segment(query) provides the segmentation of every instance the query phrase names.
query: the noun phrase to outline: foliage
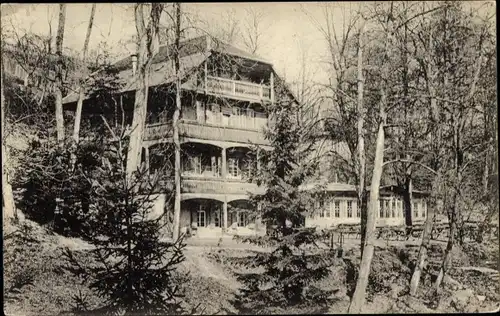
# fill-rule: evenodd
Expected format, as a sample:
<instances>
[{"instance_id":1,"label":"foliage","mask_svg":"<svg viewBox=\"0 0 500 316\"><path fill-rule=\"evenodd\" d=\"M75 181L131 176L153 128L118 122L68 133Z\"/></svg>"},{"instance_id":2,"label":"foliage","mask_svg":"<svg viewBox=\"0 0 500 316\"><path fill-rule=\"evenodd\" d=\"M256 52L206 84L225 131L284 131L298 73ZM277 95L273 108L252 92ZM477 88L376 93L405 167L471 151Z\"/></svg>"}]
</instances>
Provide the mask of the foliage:
<instances>
[{"instance_id":1,"label":"foliage","mask_svg":"<svg viewBox=\"0 0 500 316\"><path fill-rule=\"evenodd\" d=\"M32 140L22 162L24 166L13 185L23 195L18 207L24 210L27 217L41 224L47 224L51 223L55 232L70 236L86 236L91 228L87 220L94 215L90 206L90 197L91 183L87 180L86 175L93 172L97 168L102 151L100 146L93 142L82 142L75 152L76 158L76 168L71 168L70 158L72 147L68 146L60 147L51 142Z\"/></svg>"},{"instance_id":2,"label":"foliage","mask_svg":"<svg viewBox=\"0 0 500 316\"><path fill-rule=\"evenodd\" d=\"M69 263L68 269L90 281L90 288L106 301L105 312L111 312L122 310L127 314L142 313L154 314L177 313L181 312L180 297L180 283L184 281L183 277L176 273L176 266L184 260L182 238L173 242L162 240L163 217L151 213L155 197L153 192L156 188L155 180L151 181L146 171L141 169L131 178L127 177L125 171L125 157L126 149L120 140L107 145L108 150L104 152L102 162L92 175L87 175L92 183L90 190L91 209L95 215L88 219L91 230L86 237L96 247L89 252L99 266L89 268L68 249L65 253Z\"/></svg>"},{"instance_id":3,"label":"foliage","mask_svg":"<svg viewBox=\"0 0 500 316\"><path fill-rule=\"evenodd\" d=\"M266 188L265 193L251 196L252 203L261 209L254 215L261 216L268 228L274 227L273 235L254 239L255 243L265 243L272 246L272 252L255 255L247 264L264 269L263 273L240 274L238 277L245 285L241 292L241 302L240 311L244 312L249 311L257 313L268 312L277 307L289 305L327 304L330 293L314 287L313 283L326 277L329 273L328 268L331 264L332 254L317 248L315 242L319 237L315 230L303 227L306 215L312 211L313 197L310 191L305 191L301 188L314 173L318 163L317 158L311 156L313 142L309 138L308 127L296 124L300 106L286 94L284 89L278 91L277 102L268 109L272 122L264 135L270 142L273 150L260 152L261 166L255 181Z\"/></svg>"}]
</instances>

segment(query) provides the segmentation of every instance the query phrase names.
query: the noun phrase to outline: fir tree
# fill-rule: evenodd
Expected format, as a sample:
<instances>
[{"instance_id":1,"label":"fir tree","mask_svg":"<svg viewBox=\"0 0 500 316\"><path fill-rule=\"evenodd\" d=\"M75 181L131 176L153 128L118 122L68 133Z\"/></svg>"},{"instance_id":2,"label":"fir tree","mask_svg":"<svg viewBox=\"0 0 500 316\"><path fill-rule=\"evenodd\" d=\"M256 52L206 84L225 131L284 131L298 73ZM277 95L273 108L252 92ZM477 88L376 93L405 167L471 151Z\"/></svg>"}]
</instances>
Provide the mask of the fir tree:
<instances>
[{"instance_id":1,"label":"fir tree","mask_svg":"<svg viewBox=\"0 0 500 316\"><path fill-rule=\"evenodd\" d=\"M319 161L314 155L314 139L309 125L299 124L304 107L295 102L283 88L277 95L277 102L267 110L272 121L265 134L273 149L269 151L260 149L261 166L255 181L266 188L265 193L251 196L251 200L258 210L256 215L262 217L268 228L268 236L246 239L250 242L271 245L274 249L269 253L259 254L249 260L248 267L259 267L264 269L264 273L254 273L240 274L238 277L245 285L239 298L241 302L240 312L269 313L275 308L293 305L300 306L326 304L329 300L330 293L314 286L315 282L321 280L329 274L329 268L333 254L315 247L319 237L314 228L304 228L305 217L313 211L314 201L314 192L302 190L303 185L314 176Z\"/></svg>"},{"instance_id":2,"label":"fir tree","mask_svg":"<svg viewBox=\"0 0 500 316\"><path fill-rule=\"evenodd\" d=\"M86 237L94 247L86 256L91 256L96 265L88 266L88 259L68 249L64 252L69 262L68 269L74 273L81 276L90 283L89 287L99 296L106 299L106 306L102 306L102 311L109 312L121 311L126 315L145 314L150 315L183 314L180 285L184 277L176 272L176 268L185 258L183 254L184 245L182 238L176 241L163 241L164 214L155 217L152 211L154 196L158 191L158 177L150 177L143 165L131 178L127 176L125 166L126 142L121 139L107 144L100 168L87 176L92 185L90 200L91 208L96 215L90 219L92 228Z\"/></svg>"}]
</instances>

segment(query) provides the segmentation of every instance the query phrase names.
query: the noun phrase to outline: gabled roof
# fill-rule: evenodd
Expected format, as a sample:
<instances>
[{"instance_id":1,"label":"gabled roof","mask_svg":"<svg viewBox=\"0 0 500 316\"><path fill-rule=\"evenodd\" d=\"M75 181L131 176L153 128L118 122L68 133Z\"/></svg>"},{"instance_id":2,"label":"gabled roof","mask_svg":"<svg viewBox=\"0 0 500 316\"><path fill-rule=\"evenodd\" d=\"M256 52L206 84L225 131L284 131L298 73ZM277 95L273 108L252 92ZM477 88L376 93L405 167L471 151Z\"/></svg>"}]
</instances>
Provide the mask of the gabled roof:
<instances>
[{"instance_id":1,"label":"gabled roof","mask_svg":"<svg viewBox=\"0 0 500 316\"><path fill-rule=\"evenodd\" d=\"M316 182L311 182L301 186L301 190L311 190L316 188L328 192L356 192L356 186L351 184L331 182L326 183L318 181ZM386 194L390 192L398 194L399 192L398 187L393 185L389 185L385 186L380 186L380 193ZM412 192L420 195L427 195L430 193L426 192L417 190L413 190ZM367 191L370 192L370 187L367 187Z\"/></svg>"},{"instance_id":2,"label":"gabled roof","mask_svg":"<svg viewBox=\"0 0 500 316\"><path fill-rule=\"evenodd\" d=\"M205 35L181 42L180 54L181 76L184 78L189 73L201 65L212 53L216 52L251 60L270 65L272 64L260 57L246 52L231 45ZM173 44L160 45L158 53L154 56L152 64L152 70L149 75L149 86L152 87L174 82L172 59L169 53L172 49ZM128 56L120 60L113 65L119 70L118 77L123 86L120 92L132 91L136 89L136 85L132 71L132 57ZM72 103L78 101L78 94L74 92L63 98L63 104Z\"/></svg>"},{"instance_id":3,"label":"gabled roof","mask_svg":"<svg viewBox=\"0 0 500 316\"><path fill-rule=\"evenodd\" d=\"M356 192L356 186L354 185L343 183L337 183L333 182L327 183L316 182L312 182L306 184L302 186L301 187L302 190L311 190L315 188L321 189L325 191L338 192Z\"/></svg>"}]
</instances>

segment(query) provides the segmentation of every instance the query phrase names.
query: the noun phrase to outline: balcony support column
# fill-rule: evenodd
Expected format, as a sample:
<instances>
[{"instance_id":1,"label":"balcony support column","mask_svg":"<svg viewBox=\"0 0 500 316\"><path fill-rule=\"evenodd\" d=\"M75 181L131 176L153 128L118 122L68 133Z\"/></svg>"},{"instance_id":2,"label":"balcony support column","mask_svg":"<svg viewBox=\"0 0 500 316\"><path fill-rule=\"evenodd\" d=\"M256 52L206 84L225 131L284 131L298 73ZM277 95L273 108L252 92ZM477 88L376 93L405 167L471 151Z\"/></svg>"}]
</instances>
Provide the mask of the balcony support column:
<instances>
[{"instance_id":1,"label":"balcony support column","mask_svg":"<svg viewBox=\"0 0 500 316\"><path fill-rule=\"evenodd\" d=\"M227 196L223 204L223 232L227 232L228 222L228 216L227 209L228 205L227 200Z\"/></svg>"},{"instance_id":2,"label":"balcony support column","mask_svg":"<svg viewBox=\"0 0 500 316\"><path fill-rule=\"evenodd\" d=\"M227 167L226 150L226 148L222 148L221 154L222 166L221 175L223 179L226 179Z\"/></svg>"},{"instance_id":3,"label":"balcony support column","mask_svg":"<svg viewBox=\"0 0 500 316\"><path fill-rule=\"evenodd\" d=\"M257 161L257 171L260 171L261 167L260 160L260 148L257 148L256 161L257 159L256 163Z\"/></svg>"},{"instance_id":4,"label":"balcony support column","mask_svg":"<svg viewBox=\"0 0 500 316\"><path fill-rule=\"evenodd\" d=\"M147 173L149 176L150 165L149 148L149 146L145 146L147 147L144 147L145 151L145 162Z\"/></svg>"}]
</instances>

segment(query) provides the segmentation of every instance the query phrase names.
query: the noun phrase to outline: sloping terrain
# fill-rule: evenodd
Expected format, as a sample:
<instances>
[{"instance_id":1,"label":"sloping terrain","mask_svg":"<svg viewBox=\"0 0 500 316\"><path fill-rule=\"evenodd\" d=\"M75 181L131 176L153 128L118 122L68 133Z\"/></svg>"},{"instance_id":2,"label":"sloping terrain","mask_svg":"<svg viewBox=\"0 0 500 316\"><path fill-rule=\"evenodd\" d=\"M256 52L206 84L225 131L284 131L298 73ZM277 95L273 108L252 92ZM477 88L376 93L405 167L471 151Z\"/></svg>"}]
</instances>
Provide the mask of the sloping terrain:
<instances>
[{"instance_id":1,"label":"sloping terrain","mask_svg":"<svg viewBox=\"0 0 500 316\"><path fill-rule=\"evenodd\" d=\"M454 267L445 279L443 290L438 297L428 296L432 273L428 273L423 277L422 286L416 299L406 295L413 261L418 250L415 246L395 245L377 248L374 257L366 304L363 311L371 313L423 313L493 311L498 309L499 295L498 271L484 265L487 261L498 260L498 249L493 244L466 246L463 252L459 248L454 254ZM84 297L90 309L101 305L103 300L90 291L86 283L63 268L65 264L61 250L66 247L84 252L92 246L80 239L62 237L28 220L24 220L22 224L4 227L4 312L8 315L55 315L61 313L70 313L75 306L75 297ZM195 245L188 245L185 252L186 260L181 264L180 271L189 273L189 279L183 286L185 290L185 302L189 307L198 306L198 312L205 314L233 314L238 312L233 305L236 293L241 286L236 279L236 273L246 272L241 259L253 253L244 247L227 245L223 247ZM355 285L353 281L359 260L359 251L354 247L345 251L343 258L338 258L332 269L332 276L318 283L321 288L338 290L335 296L336 300L328 309L332 313L346 313L349 302L349 293ZM434 245L431 249L431 265L439 263L443 245ZM276 313L304 313L309 311L288 309L276 311Z\"/></svg>"}]
</instances>

